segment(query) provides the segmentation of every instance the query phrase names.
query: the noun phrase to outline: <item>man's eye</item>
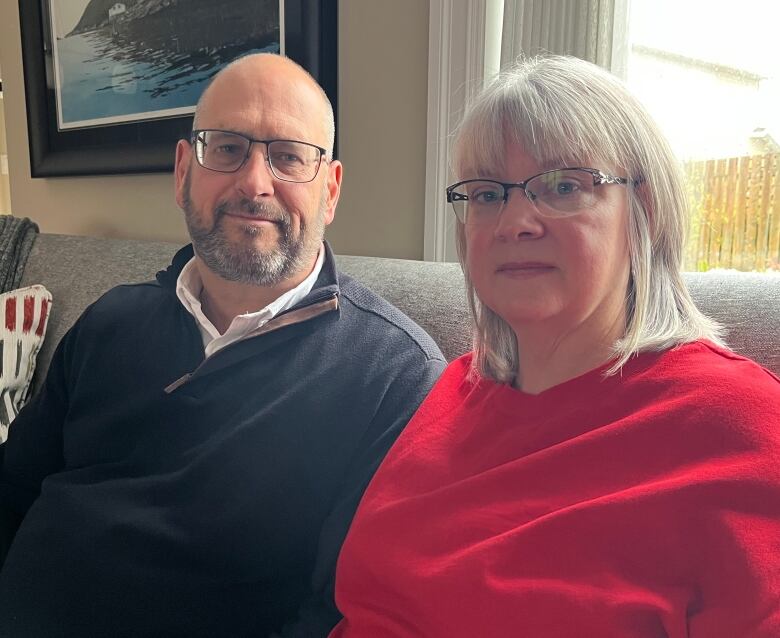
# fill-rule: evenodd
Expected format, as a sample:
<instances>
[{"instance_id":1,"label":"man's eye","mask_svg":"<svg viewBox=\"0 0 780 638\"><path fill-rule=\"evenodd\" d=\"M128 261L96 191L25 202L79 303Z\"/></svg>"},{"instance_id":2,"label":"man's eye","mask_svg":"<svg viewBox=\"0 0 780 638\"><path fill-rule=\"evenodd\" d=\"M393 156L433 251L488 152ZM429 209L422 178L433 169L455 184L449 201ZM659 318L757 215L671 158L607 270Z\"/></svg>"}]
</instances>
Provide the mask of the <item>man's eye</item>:
<instances>
[{"instance_id":1,"label":"man's eye","mask_svg":"<svg viewBox=\"0 0 780 638\"><path fill-rule=\"evenodd\" d=\"M235 144L221 144L215 148L217 153L224 155L234 155L239 154L243 151L240 146Z\"/></svg>"},{"instance_id":2,"label":"man's eye","mask_svg":"<svg viewBox=\"0 0 780 638\"><path fill-rule=\"evenodd\" d=\"M282 152L274 154L272 158L273 162L289 164L301 164L305 162L300 156L293 153Z\"/></svg>"}]
</instances>

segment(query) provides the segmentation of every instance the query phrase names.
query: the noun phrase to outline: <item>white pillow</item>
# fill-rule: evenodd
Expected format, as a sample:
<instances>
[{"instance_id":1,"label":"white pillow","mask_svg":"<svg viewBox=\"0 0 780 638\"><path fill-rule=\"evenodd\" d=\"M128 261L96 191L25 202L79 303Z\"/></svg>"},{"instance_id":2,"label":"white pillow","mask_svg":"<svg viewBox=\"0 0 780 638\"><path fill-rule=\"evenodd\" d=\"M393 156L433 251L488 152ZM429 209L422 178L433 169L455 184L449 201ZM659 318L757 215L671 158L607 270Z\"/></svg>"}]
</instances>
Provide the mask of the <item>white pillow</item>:
<instances>
[{"instance_id":1,"label":"white pillow","mask_svg":"<svg viewBox=\"0 0 780 638\"><path fill-rule=\"evenodd\" d=\"M52 301L51 293L41 284L27 287L0 294L0 442L6 441L9 426L25 402L35 368L36 358L44 339Z\"/></svg>"}]
</instances>

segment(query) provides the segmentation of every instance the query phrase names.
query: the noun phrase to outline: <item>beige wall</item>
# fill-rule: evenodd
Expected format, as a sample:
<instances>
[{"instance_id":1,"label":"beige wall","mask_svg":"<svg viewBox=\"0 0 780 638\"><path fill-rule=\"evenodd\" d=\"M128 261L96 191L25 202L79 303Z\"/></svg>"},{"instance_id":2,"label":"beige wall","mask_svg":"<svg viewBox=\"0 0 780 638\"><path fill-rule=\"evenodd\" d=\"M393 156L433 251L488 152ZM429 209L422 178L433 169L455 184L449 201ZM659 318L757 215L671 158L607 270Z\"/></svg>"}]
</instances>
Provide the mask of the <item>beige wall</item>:
<instances>
[{"instance_id":1,"label":"beige wall","mask_svg":"<svg viewBox=\"0 0 780 638\"><path fill-rule=\"evenodd\" d=\"M427 78L428 0L340 0L339 128L340 156L345 165L344 189L336 220L327 233L338 253L422 258ZM14 215L31 217L45 232L185 241L186 229L173 198L171 174L125 176L31 179L30 175L19 27L18 2L1 2L0 7L0 63L2 67L12 209Z\"/></svg>"},{"instance_id":2,"label":"beige wall","mask_svg":"<svg viewBox=\"0 0 780 638\"><path fill-rule=\"evenodd\" d=\"M427 100L428 22L429 0L340 0L339 93L339 129L340 155L345 164L342 200L330 236L338 252L422 259L423 253Z\"/></svg>"}]
</instances>

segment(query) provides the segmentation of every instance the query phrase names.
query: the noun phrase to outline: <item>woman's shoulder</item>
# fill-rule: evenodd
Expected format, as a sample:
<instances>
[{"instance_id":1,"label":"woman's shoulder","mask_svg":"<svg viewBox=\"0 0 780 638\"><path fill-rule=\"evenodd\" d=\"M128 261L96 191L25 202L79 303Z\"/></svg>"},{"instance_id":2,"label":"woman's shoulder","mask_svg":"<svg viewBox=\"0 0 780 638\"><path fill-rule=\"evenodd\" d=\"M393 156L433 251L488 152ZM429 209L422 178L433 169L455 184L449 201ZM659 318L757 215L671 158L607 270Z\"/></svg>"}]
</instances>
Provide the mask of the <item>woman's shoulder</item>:
<instances>
[{"instance_id":1,"label":"woman's shoulder","mask_svg":"<svg viewBox=\"0 0 780 638\"><path fill-rule=\"evenodd\" d=\"M758 384L780 394L780 378L753 360L728 349L706 340L700 340L684 344L667 351L660 356L656 365L655 373L675 377L682 377L690 383L713 384L717 386L728 386L736 389L753 387Z\"/></svg>"},{"instance_id":2,"label":"woman's shoulder","mask_svg":"<svg viewBox=\"0 0 780 638\"><path fill-rule=\"evenodd\" d=\"M478 382L472 366L472 353L469 352L451 361L446 367L421 406L420 411L429 411L443 408L448 409L453 405L461 402L464 397L473 391Z\"/></svg>"},{"instance_id":3,"label":"woman's shoulder","mask_svg":"<svg viewBox=\"0 0 780 638\"><path fill-rule=\"evenodd\" d=\"M484 376L477 370L474 360L475 353L471 351L451 361L445 369L431 393L458 403L469 398L471 402L477 397L483 398L489 396L494 400L503 395L510 386Z\"/></svg>"},{"instance_id":4,"label":"woman's shoulder","mask_svg":"<svg viewBox=\"0 0 780 638\"><path fill-rule=\"evenodd\" d=\"M695 421L707 424L708 428L724 427L730 429L736 424L740 430L746 426L750 429L756 426L780 432L780 378L751 359L707 341L702 340L681 345L652 357L653 361L638 372L634 378L635 390L645 395L649 403L662 412L679 416L683 414L696 415Z\"/></svg>"},{"instance_id":5,"label":"woman's shoulder","mask_svg":"<svg viewBox=\"0 0 780 638\"><path fill-rule=\"evenodd\" d=\"M460 392L464 390L468 391L478 384L480 379L473 366L473 352L468 352L449 362L434 388L434 392L445 393Z\"/></svg>"}]
</instances>

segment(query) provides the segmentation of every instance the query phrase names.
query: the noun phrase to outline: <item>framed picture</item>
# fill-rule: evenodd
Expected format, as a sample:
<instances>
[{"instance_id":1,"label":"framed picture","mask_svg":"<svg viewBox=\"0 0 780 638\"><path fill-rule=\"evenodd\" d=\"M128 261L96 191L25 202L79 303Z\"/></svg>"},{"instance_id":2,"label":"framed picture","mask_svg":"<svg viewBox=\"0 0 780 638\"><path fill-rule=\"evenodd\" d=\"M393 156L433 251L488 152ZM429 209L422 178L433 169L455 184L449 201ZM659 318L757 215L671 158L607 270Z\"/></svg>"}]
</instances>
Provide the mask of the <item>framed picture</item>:
<instances>
[{"instance_id":1,"label":"framed picture","mask_svg":"<svg viewBox=\"0 0 780 638\"><path fill-rule=\"evenodd\" d=\"M306 68L324 88L336 110L337 80L337 0L19 0L32 177L159 172L172 171L175 141L189 136L195 104L210 78L226 64L237 57L253 51L280 51Z\"/></svg>"}]
</instances>

